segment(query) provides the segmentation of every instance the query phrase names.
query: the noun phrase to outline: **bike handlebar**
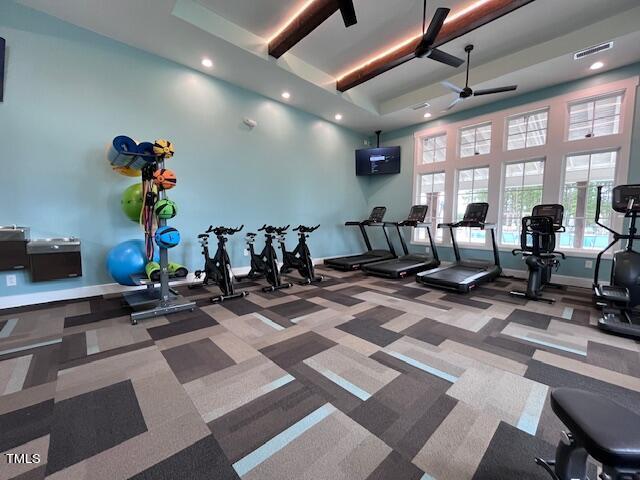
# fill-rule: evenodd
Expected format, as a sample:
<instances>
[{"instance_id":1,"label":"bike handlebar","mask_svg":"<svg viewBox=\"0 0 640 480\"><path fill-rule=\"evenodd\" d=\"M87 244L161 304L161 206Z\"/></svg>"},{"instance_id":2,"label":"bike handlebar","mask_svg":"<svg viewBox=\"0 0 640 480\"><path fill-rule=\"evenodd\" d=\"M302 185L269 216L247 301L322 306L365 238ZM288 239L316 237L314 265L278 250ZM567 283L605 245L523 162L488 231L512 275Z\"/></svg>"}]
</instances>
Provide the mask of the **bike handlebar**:
<instances>
[{"instance_id":1,"label":"bike handlebar","mask_svg":"<svg viewBox=\"0 0 640 480\"><path fill-rule=\"evenodd\" d=\"M287 225L283 227L276 227L269 225L264 224L261 228L258 229L258 231L265 231L266 234L274 234L274 233L279 235L285 232L290 226L291 225Z\"/></svg>"},{"instance_id":2,"label":"bike handlebar","mask_svg":"<svg viewBox=\"0 0 640 480\"><path fill-rule=\"evenodd\" d=\"M232 235L240 231L244 228L244 224L237 228L231 227L227 227L223 226L213 227L211 224L205 233L213 233L217 236L224 235Z\"/></svg>"},{"instance_id":3,"label":"bike handlebar","mask_svg":"<svg viewBox=\"0 0 640 480\"><path fill-rule=\"evenodd\" d=\"M320 227L320 224L317 225L313 227L308 227L303 225L299 225L299 226L293 229L293 231L297 231L301 233L310 233L316 230Z\"/></svg>"}]
</instances>

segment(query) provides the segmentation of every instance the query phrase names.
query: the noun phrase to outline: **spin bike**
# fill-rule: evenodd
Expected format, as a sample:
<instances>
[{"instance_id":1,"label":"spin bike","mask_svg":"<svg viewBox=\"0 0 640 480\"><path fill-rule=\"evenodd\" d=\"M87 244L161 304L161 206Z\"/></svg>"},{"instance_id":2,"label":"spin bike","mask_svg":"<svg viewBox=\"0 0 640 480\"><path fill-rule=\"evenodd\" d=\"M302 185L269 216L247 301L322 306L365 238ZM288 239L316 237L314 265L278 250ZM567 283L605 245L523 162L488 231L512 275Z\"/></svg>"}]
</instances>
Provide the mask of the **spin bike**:
<instances>
[{"instance_id":1,"label":"spin bike","mask_svg":"<svg viewBox=\"0 0 640 480\"><path fill-rule=\"evenodd\" d=\"M316 276L315 274L313 262L306 240L309 236L308 234L318 229L320 225L313 227L309 227L300 225L292 230L298 232L298 243L293 251L287 251L285 243L285 233L284 229L278 239L283 255L283 264L280 270L280 274L286 274L296 269L303 278L301 285L308 285L314 282L320 282L324 279L323 276Z\"/></svg>"},{"instance_id":2,"label":"spin bike","mask_svg":"<svg viewBox=\"0 0 640 480\"><path fill-rule=\"evenodd\" d=\"M277 255L273 243L274 239L280 237L290 226L282 227L267 226L266 224L257 231L265 231L265 246L260 254L256 254L255 249L255 245L256 233L247 233L246 237L247 247L250 253L251 263L250 273L240 278L247 278L251 280L259 279L264 277L270 285L262 288L263 292L271 292L282 289L292 287L293 284L286 282L282 282L277 262Z\"/></svg>"},{"instance_id":3,"label":"spin bike","mask_svg":"<svg viewBox=\"0 0 640 480\"><path fill-rule=\"evenodd\" d=\"M232 235L242 230L243 226L235 228L220 226L215 228L211 225L204 234L197 235L201 246L205 261L204 269L195 271L194 276L199 279L204 272L204 277L201 283L189 285L189 289L207 286L210 283L217 285L223 294L211 298L211 303L218 303L228 299L238 298L247 296L248 292L244 291L236 292L233 283L233 275L229 257L225 245L228 240L227 236ZM217 252L213 258L210 257L208 244L210 233L216 235L218 242Z\"/></svg>"},{"instance_id":4,"label":"spin bike","mask_svg":"<svg viewBox=\"0 0 640 480\"><path fill-rule=\"evenodd\" d=\"M565 230L562 225L564 206L557 204L536 205L532 211L532 215L522 218L521 242L521 248L512 250L513 255L522 254L529 271L526 291L511 291L510 295L523 297L535 301L543 301L549 303L554 303L555 299L542 296L542 292L545 287L560 289L567 289L564 286L550 282L553 270L557 270L559 265L558 257L565 259L565 253L555 251L556 241L556 234Z\"/></svg>"}]
</instances>

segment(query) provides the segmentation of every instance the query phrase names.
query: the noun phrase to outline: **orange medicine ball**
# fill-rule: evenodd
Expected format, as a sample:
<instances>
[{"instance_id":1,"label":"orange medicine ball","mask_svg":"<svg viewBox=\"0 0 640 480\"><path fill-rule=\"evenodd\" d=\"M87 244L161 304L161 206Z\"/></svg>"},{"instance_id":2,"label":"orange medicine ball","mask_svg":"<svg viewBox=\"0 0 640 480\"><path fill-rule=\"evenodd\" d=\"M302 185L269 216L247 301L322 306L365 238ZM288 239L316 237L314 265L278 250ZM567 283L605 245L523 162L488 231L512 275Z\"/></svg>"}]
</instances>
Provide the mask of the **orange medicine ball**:
<instances>
[{"instance_id":1,"label":"orange medicine ball","mask_svg":"<svg viewBox=\"0 0 640 480\"><path fill-rule=\"evenodd\" d=\"M172 170L168 169L157 169L153 174L153 180L156 185L160 188L166 190L173 188L176 184L176 178L175 174Z\"/></svg>"}]
</instances>

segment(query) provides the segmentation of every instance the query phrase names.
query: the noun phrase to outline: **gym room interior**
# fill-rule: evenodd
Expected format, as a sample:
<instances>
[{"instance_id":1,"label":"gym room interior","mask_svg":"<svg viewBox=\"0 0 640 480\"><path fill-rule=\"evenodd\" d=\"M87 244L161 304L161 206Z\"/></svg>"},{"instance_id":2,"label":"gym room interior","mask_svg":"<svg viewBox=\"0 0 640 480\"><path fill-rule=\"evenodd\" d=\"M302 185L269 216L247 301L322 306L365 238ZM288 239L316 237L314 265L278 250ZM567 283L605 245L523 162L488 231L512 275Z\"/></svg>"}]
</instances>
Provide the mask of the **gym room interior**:
<instances>
[{"instance_id":1,"label":"gym room interior","mask_svg":"<svg viewBox=\"0 0 640 480\"><path fill-rule=\"evenodd\" d=\"M640 4L639 0L4 0L0 2L0 159L4 170L0 201L8 209L0 214L0 480L230 479L261 480L640 480L640 98Z\"/></svg>"}]
</instances>

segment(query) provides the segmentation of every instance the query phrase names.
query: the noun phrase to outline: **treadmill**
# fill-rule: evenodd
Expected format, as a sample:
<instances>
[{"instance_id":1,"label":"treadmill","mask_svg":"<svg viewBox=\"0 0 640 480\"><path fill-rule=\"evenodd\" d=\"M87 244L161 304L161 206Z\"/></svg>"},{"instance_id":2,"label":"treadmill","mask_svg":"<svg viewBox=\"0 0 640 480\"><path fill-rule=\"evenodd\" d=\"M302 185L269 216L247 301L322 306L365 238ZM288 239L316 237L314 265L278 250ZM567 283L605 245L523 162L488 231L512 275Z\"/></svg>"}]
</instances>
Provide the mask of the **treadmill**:
<instances>
[{"instance_id":1,"label":"treadmill","mask_svg":"<svg viewBox=\"0 0 640 480\"><path fill-rule=\"evenodd\" d=\"M420 272L438 267L440 263L435 245L433 241L429 226L424 223L428 209L427 205L413 205L407 219L401 222L385 222L385 225L395 226L399 238L403 249L404 255L397 258L368 264L362 267L362 271L368 274L388 278L404 278L409 275L413 275ZM426 227L428 237L432 256L424 254L410 254L403 234L400 227Z\"/></svg>"},{"instance_id":2,"label":"treadmill","mask_svg":"<svg viewBox=\"0 0 640 480\"><path fill-rule=\"evenodd\" d=\"M365 242L368 251L362 254L339 257L325 260L324 264L332 268L345 271L357 270L367 264L384 260L393 259L397 256L387 233L383 219L386 212L386 207L382 206L374 207L368 219L363 221L347 221L344 226L358 226ZM373 249L365 227L382 227L389 249L388 250L380 249Z\"/></svg>"},{"instance_id":3,"label":"treadmill","mask_svg":"<svg viewBox=\"0 0 640 480\"><path fill-rule=\"evenodd\" d=\"M453 223L438 224L438 228L449 228L455 259L453 264L417 274L416 281L427 286L435 287L462 293L467 293L480 284L494 280L501 275L502 271L500 264L499 254L495 236L494 224L485 222L489 206L488 203L479 202L467 204L463 220ZM462 260L454 233L454 229L463 227L476 228L490 231L494 258L492 263L484 261L472 260Z\"/></svg>"}]
</instances>

